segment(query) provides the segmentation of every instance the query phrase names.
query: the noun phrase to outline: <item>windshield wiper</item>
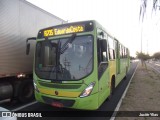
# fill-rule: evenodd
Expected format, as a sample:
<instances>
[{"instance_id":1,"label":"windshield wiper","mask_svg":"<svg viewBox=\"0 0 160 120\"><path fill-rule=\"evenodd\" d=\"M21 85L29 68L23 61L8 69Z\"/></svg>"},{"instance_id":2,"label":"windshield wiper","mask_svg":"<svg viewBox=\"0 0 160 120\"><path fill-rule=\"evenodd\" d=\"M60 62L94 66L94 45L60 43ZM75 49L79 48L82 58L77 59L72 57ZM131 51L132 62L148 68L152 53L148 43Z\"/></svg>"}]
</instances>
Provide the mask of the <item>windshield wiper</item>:
<instances>
[{"instance_id":1,"label":"windshield wiper","mask_svg":"<svg viewBox=\"0 0 160 120\"><path fill-rule=\"evenodd\" d=\"M74 40L76 36L76 34L72 34L72 36L64 43L62 47L61 46L61 42L59 39L56 49L56 68L52 71L56 72L56 79L58 78L58 74L57 73L62 73L63 72L62 67L62 65L60 63L60 55L64 53L68 48L70 43L72 43Z\"/></svg>"},{"instance_id":2,"label":"windshield wiper","mask_svg":"<svg viewBox=\"0 0 160 120\"><path fill-rule=\"evenodd\" d=\"M60 62L60 57L61 43L59 39L56 52L57 56L56 54L56 72L61 72L60 65L61 67Z\"/></svg>"},{"instance_id":3,"label":"windshield wiper","mask_svg":"<svg viewBox=\"0 0 160 120\"><path fill-rule=\"evenodd\" d=\"M76 34L74 32L71 37L67 40L61 48L60 50L60 54L62 54L68 49L69 45L70 44L75 40Z\"/></svg>"},{"instance_id":4,"label":"windshield wiper","mask_svg":"<svg viewBox=\"0 0 160 120\"><path fill-rule=\"evenodd\" d=\"M63 54L68 48L70 43L71 44L75 39L76 35L74 32L71 37L64 43L62 47L61 46L61 41L60 40L58 41L57 52L57 58L56 59L57 61L56 66L57 64L57 71L60 71L61 73L60 57L60 54Z\"/></svg>"}]
</instances>

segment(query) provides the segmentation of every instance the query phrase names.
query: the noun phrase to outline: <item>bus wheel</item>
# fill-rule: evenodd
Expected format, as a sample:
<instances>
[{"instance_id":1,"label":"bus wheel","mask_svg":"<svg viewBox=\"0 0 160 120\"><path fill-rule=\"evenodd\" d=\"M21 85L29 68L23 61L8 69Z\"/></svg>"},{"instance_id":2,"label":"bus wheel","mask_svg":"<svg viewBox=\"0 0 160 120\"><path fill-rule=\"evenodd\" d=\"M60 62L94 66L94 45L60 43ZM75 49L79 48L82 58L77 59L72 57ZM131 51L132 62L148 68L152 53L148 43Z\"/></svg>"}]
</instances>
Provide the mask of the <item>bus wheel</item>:
<instances>
[{"instance_id":1,"label":"bus wheel","mask_svg":"<svg viewBox=\"0 0 160 120\"><path fill-rule=\"evenodd\" d=\"M110 100L115 90L115 77L112 77L110 90L110 94L108 98Z\"/></svg>"},{"instance_id":2,"label":"bus wheel","mask_svg":"<svg viewBox=\"0 0 160 120\"><path fill-rule=\"evenodd\" d=\"M34 89L32 81L28 80L29 81L26 80L22 82L21 83L19 87L18 94L18 100L23 103L29 102L30 101L34 99Z\"/></svg>"},{"instance_id":3,"label":"bus wheel","mask_svg":"<svg viewBox=\"0 0 160 120\"><path fill-rule=\"evenodd\" d=\"M127 78L128 67L126 67L126 73L124 79L125 81Z\"/></svg>"},{"instance_id":4,"label":"bus wheel","mask_svg":"<svg viewBox=\"0 0 160 120\"><path fill-rule=\"evenodd\" d=\"M115 79L112 79L111 84L111 90L110 94L112 94L112 96L115 90Z\"/></svg>"}]
</instances>

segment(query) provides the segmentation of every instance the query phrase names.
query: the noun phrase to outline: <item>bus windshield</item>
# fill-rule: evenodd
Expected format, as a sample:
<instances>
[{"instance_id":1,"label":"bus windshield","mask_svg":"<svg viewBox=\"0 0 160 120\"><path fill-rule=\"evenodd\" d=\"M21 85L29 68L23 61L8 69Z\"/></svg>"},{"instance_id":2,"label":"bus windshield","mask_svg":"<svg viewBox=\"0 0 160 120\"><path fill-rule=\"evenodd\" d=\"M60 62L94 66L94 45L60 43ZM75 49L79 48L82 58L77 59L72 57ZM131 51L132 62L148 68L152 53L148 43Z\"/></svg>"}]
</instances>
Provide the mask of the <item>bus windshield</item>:
<instances>
[{"instance_id":1,"label":"bus windshield","mask_svg":"<svg viewBox=\"0 0 160 120\"><path fill-rule=\"evenodd\" d=\"M66 45L65 45L70 38L63 38L50 40L42 41L37 42L36 48L35 63L35 71L38 77L42 79L53 80L78 80L88 75L92 72L93 62L93 37L90 35L86 35L84 36L76 36L72 42L70 42Z\"/></svg>"}]
</instances>

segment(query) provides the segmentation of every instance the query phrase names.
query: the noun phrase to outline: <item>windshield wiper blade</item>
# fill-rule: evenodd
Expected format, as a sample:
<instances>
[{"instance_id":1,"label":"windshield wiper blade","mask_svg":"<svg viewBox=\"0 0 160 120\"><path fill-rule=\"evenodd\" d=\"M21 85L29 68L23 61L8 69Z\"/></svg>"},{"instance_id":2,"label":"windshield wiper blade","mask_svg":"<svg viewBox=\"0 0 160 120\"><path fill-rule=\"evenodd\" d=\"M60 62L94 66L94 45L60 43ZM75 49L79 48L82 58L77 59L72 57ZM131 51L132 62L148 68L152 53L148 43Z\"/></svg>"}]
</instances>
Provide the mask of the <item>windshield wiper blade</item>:
<instances>
[{"instance_id":1,"label":"windshield wiper blade","mask_svg":"<svg viewBox=\"0 0 160 120\"><path fill-rule=\"evenodd\" d=\"M59 39L57 47L57 51L56 54L57 52L56 59L56 72L59 71L60 71L60 65L61 67L60 62L60 56L61 44L60 40Z\"/></svg>"},{"instance_id":2,"label":"windshield wiper blade","mask_svg":"<svg viewBox=\"0 0 160 120\"><path fill-rule=\"evenodd\" d=\"M61 41L59 40L57 45L56 52L56 69L53 71L56 72L56 80L58 77L58 73L62 73L63 72L62 67L62 65L60 63L60 54L63 54L66 50L67 48L68 50L69 44L73 42L76 36L75 32L73 35L72 33L72 36L66 41L62 47L61 46Z\"/></svg>"},{"instance_id":3,"label":"windshield wiper blade","mask_svg":"<svg viewBox=\"0 0 160 120\"><path fill-rule=\"evenodd\" d=\"M68 50L69 44L70 44L75 40L76 34L74 32L72 35L61 48L60 50L60 54L63 54L66 50L67 48Z\"/></svg>"}]
</instances>

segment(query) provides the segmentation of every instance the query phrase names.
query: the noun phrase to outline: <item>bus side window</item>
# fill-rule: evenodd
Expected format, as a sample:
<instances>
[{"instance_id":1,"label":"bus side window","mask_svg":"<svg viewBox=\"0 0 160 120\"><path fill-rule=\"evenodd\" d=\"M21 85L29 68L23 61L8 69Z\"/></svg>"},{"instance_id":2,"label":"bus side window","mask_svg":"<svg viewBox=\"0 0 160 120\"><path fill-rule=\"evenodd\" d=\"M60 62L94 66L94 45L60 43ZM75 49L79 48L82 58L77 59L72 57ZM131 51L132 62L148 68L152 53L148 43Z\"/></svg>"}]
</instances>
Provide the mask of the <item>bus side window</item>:
<instances>
[{"instance_id":1,"label":"bus side window","mask_svg":"<svg viewBox=\"0 0 160 120\"><path fill-rule=\"evenodd\" d=\"M102 53L102 61L107 61L107 53L108 52L104 51Z\"/></svg>"},{"instance_id":2,"label":"bus side window","mask_svg":"<svg viewBox=\"0 0 160 120\"><path fill-rule=\"evenodd\" d=\"M109 51L109 59L113 60L114 58L115 60L115 50L110 48Z\"/></svg>"},{"instance_id":3,"label":"bus side window","mask_svg":"<svg viewBox=\"0 0 160 120\"><path fill-rule=\"evenodd\" d=\"M122 45L119 44L119 46L120 58L124 58L123 57Z\"/></svg>"},{"instance_id":4,"label":"bus side window","mask_svg":"<svg viewBox=\"0 0 160 120\"><path fill-rule=\"evenodd\" d=\"M99 63L104 62L108 61L107 54L107 44L106 39L98 39L98 63L101 64Z\"/></svg>"},{"instance_id":5,"label":"bus side window","mask_svg":"<svg viewBox=\"0 0 160 120\"><path fill-rule=\"evenodd\" d=\"M108 36L109 48L108 46L109 54L109 58L110 60L114 60L116 57L116 51L115 53L116 47L115 49L116 45L116 40L110 36Z\"/></svg>"},{"instance_id":6,"label":"bus side window","mask_svg":"<svg viewBox=\"0 0 160 120\"><path fill-rule=\"evenodd\" d=\"M107 60L108 62L107 51L108 47L107 46L107 40L105 39L99 39L98 42L99 43L98 50L99 48L98 52L99 50L98 57L99 62L98 60L99 63L98 66L98 79L100 80L101 77L105 71L108 65Z\"/></svg>"},{"instance_id":7,"label":"bus side window","mask_svg":"<svg viewBox=\"0 0 160 120\"><path fill-rule=\"evenodd\" d=\"M113 59L115 59L115 50L113 50Z\"/></svg>"},{"instance_id":8,"label":"bus side window","mask_svg":"<svg viewBox=\"0 0 160 120\"><path fill-rule=\"evenodd\" d=\"M101 62L105 62L108 61L108 55L107 50L108 46L107 41L107 35L103 30L99 29L97 29L97 48L98 62L98 66Z\"/></svg>"}]
</instances>

